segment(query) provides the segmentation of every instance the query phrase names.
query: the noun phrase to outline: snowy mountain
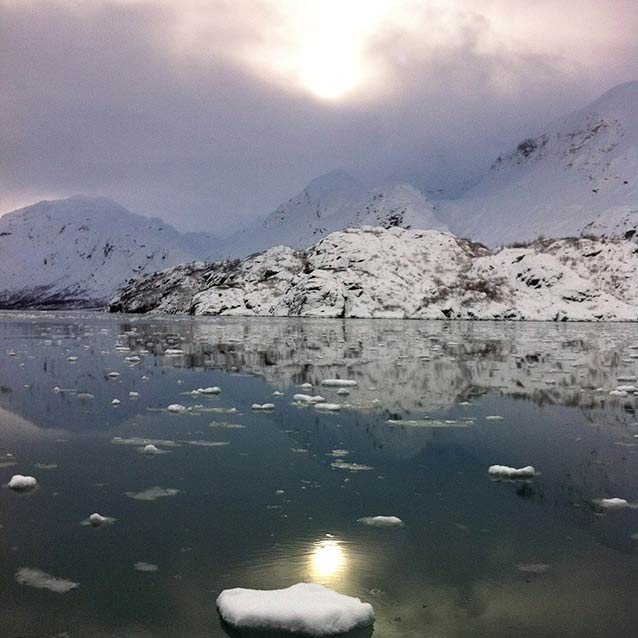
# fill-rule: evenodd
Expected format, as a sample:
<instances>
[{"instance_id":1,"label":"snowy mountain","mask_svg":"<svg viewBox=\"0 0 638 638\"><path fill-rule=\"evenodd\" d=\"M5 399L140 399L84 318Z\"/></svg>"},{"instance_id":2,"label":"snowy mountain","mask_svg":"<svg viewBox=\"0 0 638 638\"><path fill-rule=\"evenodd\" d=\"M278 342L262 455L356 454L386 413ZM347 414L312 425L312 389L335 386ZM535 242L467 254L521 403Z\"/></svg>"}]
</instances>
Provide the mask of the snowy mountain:
<instances>
[{"instance_id":1,"label":"snowy mountain","mask_svg":"<svg viewBox=\"0 0 638 638\"><path fill-rule=\"evenodd\" d=\"M343 171L336 171L316 178L299 193L257 223L230 237L223 251L223 257L240 257L274 246L283 245L299 249L313 244L331 232L347 228L368 225L411 228L447 230L447 226L437 218L434 205L418 190L409 184L398 182L390 183L367 191L361 183Z\"/></svg>"},{"instance_id":2,"label":"snowy mountain","mask_svg":"<svg viewBox=\"0 0 638 638\"><path fill-rule=\"evenodd\" d=\"M83 307L104 305L128 279L196 259L212 257L219 240L208 234L182 234L164 222L134 214L110 199L78 196L67 199L52 201L43 201L0 217L0 307Z\"/></svg>"},{"instance_id":3,"label":"snowy mountain","mask_svg":"<svg viewBox=\"0 0 638 638\"><path fill-rule=\"evenodd\" d=\"M560 237L592 233L604 236L632 236L638 227L638 82L629 82L615 87L585 108L552 123L540 135L524 140L510 153L497 159L488 175L460 199L441 204L440 216L455 233L492 245L533 239L539 236Z\"/></svg>"},{"instance_id":4,"label":"snowy mountain","mask_svg":"<svg viewBox=\"0 0 638 638\"><path fill-rule=\"evenodd\" d=\"M492 252L485 247L445 232L366 227L333 233L303 252L280 246L242 260L211 264L197 264L171 269L131 283L110 305L110 311L184 313L212 315L383 318L540 320L638 320L638 250L630 241L586 238L541 241L522 248L507 248Z\"/></svg>"}]
</instances>

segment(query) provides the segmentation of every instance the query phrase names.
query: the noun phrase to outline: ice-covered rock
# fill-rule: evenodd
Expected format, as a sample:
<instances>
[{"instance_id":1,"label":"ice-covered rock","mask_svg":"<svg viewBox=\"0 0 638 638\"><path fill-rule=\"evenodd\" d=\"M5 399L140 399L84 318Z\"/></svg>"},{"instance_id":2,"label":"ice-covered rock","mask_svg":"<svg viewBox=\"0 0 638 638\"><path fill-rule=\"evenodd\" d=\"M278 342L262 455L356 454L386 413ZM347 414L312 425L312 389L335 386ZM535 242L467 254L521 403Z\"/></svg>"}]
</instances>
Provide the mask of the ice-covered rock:
<instances>
[{"instance_id":1,"label":"ice-covered rock","mask_svg":"<svg viewBox=\"0 0 638 638\"><path fill-rule=\"evenodd\" d=\"M37 485L37 479L32 476L26 476L19 474L17 474L12 476L8 484L9 488L16 491L26 491L34 489Z\"/></svg>"},{"instance_id":2,"label":"ice-covered rock","mask_svg":"<svg viewBox=\"0 0 638 638\"><path fill-rule=\"evenodd\" d=\"M225 590L217 597L217 606L222 619L231 625L240 629L251 629L302 633L314 636L329 636L347 632L358 627L369 626L374 623L374 613L371 605L362 601L358 598L343 595L321 585L308 583L299 583L285 589L271 590L255 590L239 588Z\"/></svg>"}]
</instances>

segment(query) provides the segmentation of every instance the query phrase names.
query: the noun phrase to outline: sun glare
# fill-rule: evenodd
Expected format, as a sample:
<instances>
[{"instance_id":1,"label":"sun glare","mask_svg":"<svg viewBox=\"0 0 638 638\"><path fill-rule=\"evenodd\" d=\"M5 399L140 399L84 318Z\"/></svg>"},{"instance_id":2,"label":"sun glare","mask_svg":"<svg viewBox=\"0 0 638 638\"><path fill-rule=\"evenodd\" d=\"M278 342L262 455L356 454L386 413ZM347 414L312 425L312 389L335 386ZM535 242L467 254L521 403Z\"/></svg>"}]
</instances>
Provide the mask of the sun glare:
<instances>
[{"instance_id":1,"label":"sun glare","mask_svg":"<svg viewBox=\"0 0 638 638\"><path fill-rule=\"evenodd\" d=\"M345 567L347 561L345 553L341 545L337 541L331 540L319 542L314 546L309 558L311 575L313 579L321 580L325 580L333 578L339 575Z\"/></svg>"}]
</instances>

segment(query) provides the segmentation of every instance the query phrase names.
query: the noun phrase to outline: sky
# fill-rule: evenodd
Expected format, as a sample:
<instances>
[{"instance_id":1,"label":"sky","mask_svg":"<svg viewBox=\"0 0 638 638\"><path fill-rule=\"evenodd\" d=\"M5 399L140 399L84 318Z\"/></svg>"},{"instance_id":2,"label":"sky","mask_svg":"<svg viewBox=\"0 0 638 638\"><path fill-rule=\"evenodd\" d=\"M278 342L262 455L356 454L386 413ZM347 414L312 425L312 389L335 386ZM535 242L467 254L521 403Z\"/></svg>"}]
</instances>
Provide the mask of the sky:
<instances>
[{"instance_id":1,"label":"sky","mask_svg":"<svg viewBox=\"0 0 638 638\"><path fill-rule=\"evenodd\" d=\"M205 230L222 234L274 209L320 174L340 168L371 184L402 178L425 190L454 189L480 175L498 155L523 138L539 132L548 121L583 106L617 83L638 79L638 2L627 0L271 0L0 0L0 214L36 201L80 194L109 196L138 213L159 216L183 230Z\"/></svg>"}]
</instances>

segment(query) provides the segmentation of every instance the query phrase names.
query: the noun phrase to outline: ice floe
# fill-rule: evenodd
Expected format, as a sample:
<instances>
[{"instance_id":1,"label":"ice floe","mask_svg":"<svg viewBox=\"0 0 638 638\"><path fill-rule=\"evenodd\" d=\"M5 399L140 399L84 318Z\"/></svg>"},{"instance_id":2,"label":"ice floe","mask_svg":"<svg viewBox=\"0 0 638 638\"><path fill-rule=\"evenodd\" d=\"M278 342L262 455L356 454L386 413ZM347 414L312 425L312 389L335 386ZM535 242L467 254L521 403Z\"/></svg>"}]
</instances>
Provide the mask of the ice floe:
<instances>
[{"instance_id":1,"label":"ice floe","mask_svg":"<svg viewBox=\"0 0 638 638\"><path fill-rule=\"evenodd\" d=\"M156 486L138 492L130 491L125 492L125 495L135 500L148 501L153 501L160 498L176 496L180 490L171 488L164 488Z\"/></svg>"},{"instance_id":2,"label":"ice floe","mask_svg":"<svg viewBox=\"0 0 638 638\"><path fill-rule=\"evenodd\" d=\"M493 465L488 468L488 474L493 477L513 479L522 478L520 479L536 477L536 472L534 467L530 465L521 468L517 468L501 465Z\"/></svg>"},{"instance_id":3,"label":"ice floe","mask_svg":"<svg viewBox=\"0 0 638 638\"><path fill-rule=\"evenodd\" d=\"M378 516L367 517L363 517L356 520L365 525L376 527L398 527L403 526L403 521L399 518L395 516L390 516L376 515Z\"/></svg>"},{"instance_id":4,"label":"ice floe","mask_svg":"<svg viewBox=\"0 0 638 638\"><path fill-rule=\"evenodd\" d=\"M355 463L349 463L339 458L331 463L331 467L335 469L340 469L352 471L369 471L375 468L371 466Z\"/></svg>"},{"instance_id":5,"label":"ice floe","mask_svg":"<svg viewBox=\"0 0 638 638\"><path fill-rule=\"evenodd\" d=\"M159 566L157 565L141 561L134 564L134 569L137 571L149 573L156 572L159 570Z\"/></svg>"},{"instance_id":6,"label":"ice floe","mask_svg":"<svg viewBox=\"0 0 638 638\"><path fill-rule=\"evenodd\" d=\"M321 385L328 387L354 387L358 385L357 381L349 379L325 379L321 381Z\"/></svg>"},{"instance_id":7,"label":"ice floe","mask_svg":"<svg viewBox=\"0 0 638 638\"><path fill-rule=\"evenodd\" d=\"M119 399L115 398L111 401L111 405L115 406L119 406L121 403L121 401Z\"/></svg>"},{"instance_id":8,"label":"ice floe","mask_svg":"<svg viewBox=\"0 0 638 638\"><path fill-rule=\"evenodd\" d=\"M631 507L631 505L626 499L615 497L611 498L603 498L593 501L600 506L606 509L618 509Z\"/></svg>"},{"instance_id":9,"label":"ice floe","mask_svg":"<svg viewBox=\"0 0 638 638\"><path fill-rule=\"evenodd\" d=\"M17 474L12 476L8 484L9 488L16 491L26 491L34 489L37 485L37 479L32 476L26 476L19 474Z\"/></svg>"},{"instance_id":10,"label":"ice floe","mask_svg":"<svg viewBox=\"0 0 638 638\"><path fill-rule=\"evenodd\" d=\"M45 589L57 593L66 593L71 590L79 587L79 583L53 576L44 572L38 568L22 567L16 573L16 580L19 584L37 588Z\"/></svg>"},{"instance_id":11,"label":"ice floe","mask_svg":"<svg viewBox=\"0 0 638 638\"><path fill-rule=\"evenodd\" d=\"M174 348L169 348L164 351L164 355L175 356L184 354L184 352L182 349Z\"/></svg>"},{"instance_id":12,"label":"ice floe","mask_svg":"<svg viewBox=\"0 0 638 638\"><path fill-rule=\"evenodd\" d=\"M263 404L253 403L251 407L252 410L257 411L270 411L275 409L275 405L272 403L265 403Z\"/></svg>"},{"instance_id":13,"label":"ice floe","mask_svg":"<svg viewBox=\"0 0 638 638\"><path fill-rule=\"evenodd\" d=\"M332 412L337 412L341 410L341 404L333 403L320 402L318 403L314 403L314 407L316 410Z\"/></svg>"},{"instance_id":14,"label":"ice floe","mask_svg":"<svg viewBox=\"0 0 638 638\"><path fill-rule=\"evenodd\" d=\"M324 403L325 401L324 397L317 395L300 394L302 393L293 395L293 400L299 403L306 403L310 404L317 403Z\"/></svg>"},{"instance_id":15,"label":"ice floe","mask_svg":"<svg viewBox=\"0 0 638 638\"><path fill-rule=\"evenodd\" d=\"M114 523L116 519L112 517L104 516L96 512L94 512L86 519L80 523L84 526L98 527L105 524L109 524Z\"/></svg>"},{"instance_id":16,"label":"ice floe","mask_svg":"<svg viewBox=\"0 0 638 638\"><path fill-rule=\"evenodd\" d=\"M217 386L212 386L203 388L198 388L192 392L196 394L209 395L216 395L221 393L221 388Z\"/></svg>"},{"instance_id":17,"label":"ice floe","mask_svg":"<svg viewBox=\"0 0 638 638\"><path fill-rule=\"evenodd\" d=\"M357 598L344 595L321 585L309 583L299 583L285 589L271 590L255 590L240 588L224 590L217 599L217 607L223 620L229 624L240 629L252 629L303 633L315 636L328 636L347 632L359 627L372 625L374 621L373 607Z\"/></svg>"},{"instance_id":18,"label":"ice floe","mask_svg":"<svg viewBox=\"0 0 638 638\"><path fill-rule=\"evenodd\" d=\"M153 444L146 444L141 450L143 454L150 456L156 455L160 453L160 449L158 448Z\"/></svg>"},{"instance_id":19,"label":"ice floe","mask_svg":"<svg viewBox=\"0 0 638 638\"><path fill-rule=\"evenodd\" d=\"M188 409L185 405L174 403L176 404L169 404L166 409L168 412L175 413L182 413L188 411Z\"/></svg>"}]
</instances>

